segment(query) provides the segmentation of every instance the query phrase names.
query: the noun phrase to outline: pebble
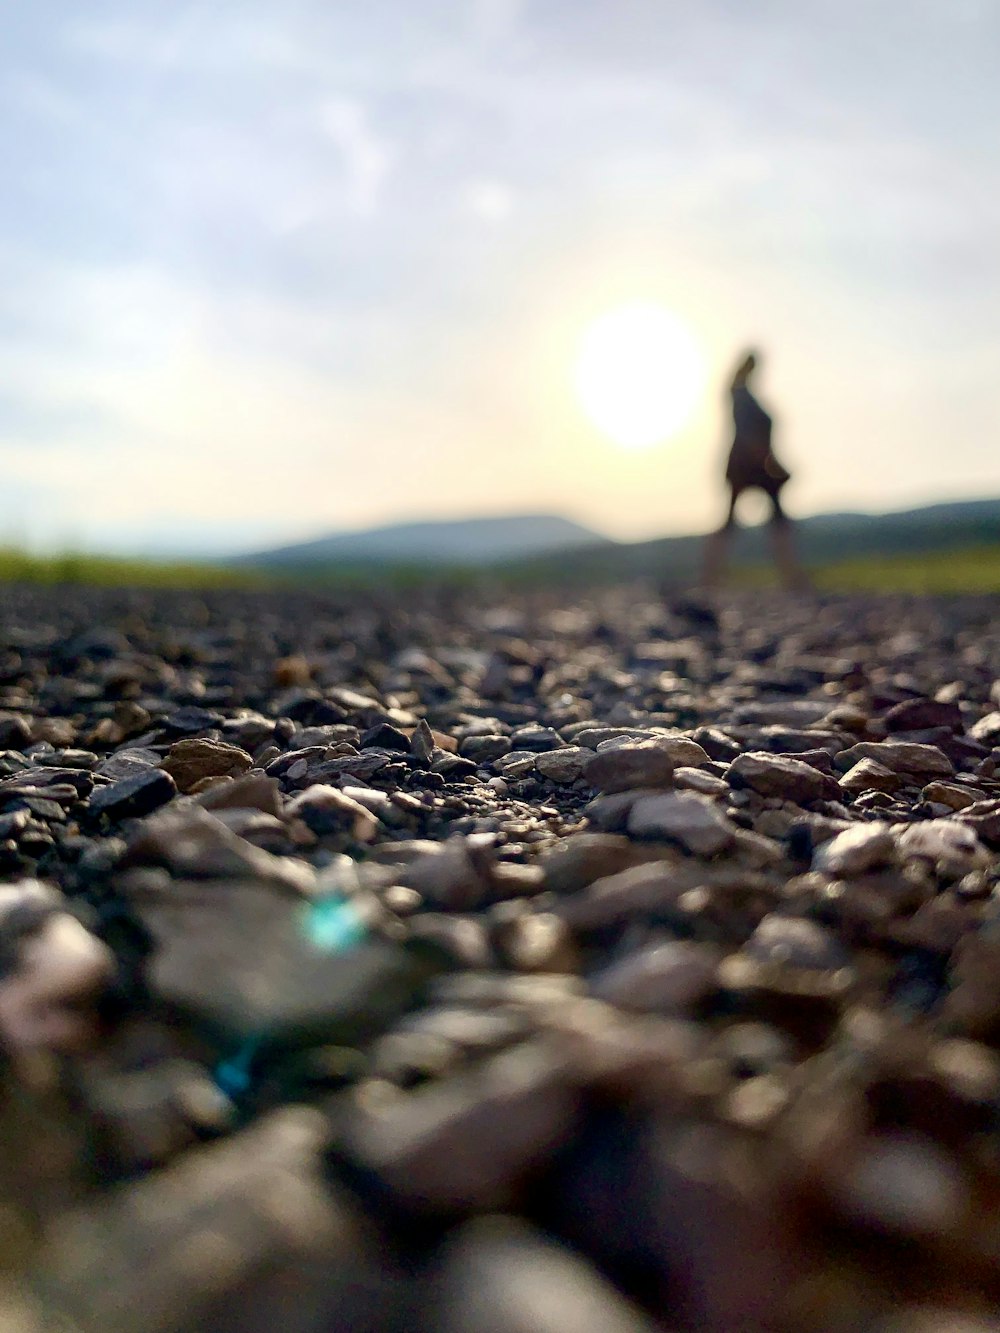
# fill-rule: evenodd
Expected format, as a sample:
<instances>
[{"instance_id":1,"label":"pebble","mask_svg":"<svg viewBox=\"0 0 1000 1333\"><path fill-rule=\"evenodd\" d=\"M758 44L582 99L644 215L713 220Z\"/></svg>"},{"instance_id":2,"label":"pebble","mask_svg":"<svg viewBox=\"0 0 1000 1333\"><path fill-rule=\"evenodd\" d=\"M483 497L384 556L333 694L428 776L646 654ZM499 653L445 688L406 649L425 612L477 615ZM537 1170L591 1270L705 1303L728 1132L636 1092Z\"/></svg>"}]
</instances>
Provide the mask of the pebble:
<instances>
[{"instance_id":1,"label":"pebble","mask_svg":"<svg viewBox=\"0 0 1000 1333\"><path fill-rule=\"evenodd\" d=\"M448 1240L429 1275L424 1327L431 1333L654 1333L656 1326L569 1249L522 1222L498 1216L476 1220L462 1227Z\"/></svg>"},{"instance_id":2,"label":"pebble","mask_svg":"<svg viewBox=\"0 0 1000 1333\"><path fill-rule=\"evenodd\" d=\"M398 1204L418 1211L463 1211L493 1209L514 1201L514 1187L533 1170L540 1170L550 1155L571 1135L579 1107L578 1095L555 1060L552 1048L541 1042L523 1044L489 1059L472 1075L460 1075L433 1086L384 1097L361 1086L345 1127L350 1153L388 1189Z\"/></svg>"},{"instance_id":3,"label":"pebble","mask_svg":"<svg viewBox=\"0 0 1000 1333\"><path fill-rule=\"evenodd\" d=\"M596 997L628 1010L680 1015L691 1009L715 990L719 955L715 948L682 940L655 944L632 954L598 974L590 984Z\"/></svg>"},{"instance_id":4,"label":"pebble","mask_svg":"<svg viewBox=\"0 0 1000 1333\"><path fill-rule=\"evenodd\" d=\"M926 780L937 777L951 777L955 771L952 763L938 746L898 741L873 742L864 740L840 752L835 757L836 766L844 771L861 760L871 760L895 773Z\"/></svg>"},{"instance_id":5,"label":"pebble","mask_svg":"<svg viewBox=\"0 0 1000 1333\"><path fill-rule=\"evenodd\" d=\"M58 892L32 879L0 887L0 1038L3 1048L22 1057L38 1051L62 1054L78 1051L93 1043L98 1033L97 1003L114 976L115 960L111 950L69 913L69 904Z\"/></svg>"},{"instance_id":6,"label":"pebble","mask_svg":"<svg viewBox=\"0 0 1000 1333\"><path fill-rule=\"evenodd\" d=\"M840 877L852 878L866 873L881 866L892 865L896 856L896 843L889 825L877 822L846 829L825 842L818 850L813 860L813 868Z\"/></svg>"},{"instance_id":7,"label":"pebble","mask_svg":"<svg viewBox=\"0 0 1000 1333\"><path fill-rule=\"evenodd\" d=\"M835 797L837 793L836 783L812 766L797 759L751 750L741 755L730 764L727 775L731 785L737 788L748 788L764 796L775 796L801 804Z\"/></svg>"},{"instance_id":8,"label":"pebble","mask_svg":"<svg viewBox=\"0 0 1000 1333\"><path fill-rule=\"evenodd\" d=\"M842 791L853 794L869 792L877 792L890 794L899 790L906 784L903 777L896 771L885 766L873 759L866 758L858 761L841 777L839 784Z\"/></svg>"},{"instance_id":9,"label":"pebble","mask_svg":"<svg viewBox=\"0 0 1000 1333\"><path fill-rule=\"evenodd\" d=\"M133 776L123 778L106 786L95 789L89 804L89 810L94 815L103 816L113 821L142 817L170 801L176 793L177 788L171 775L159 768L145 768Z\"/></svg>"},{"instance_id":10,"label":"pebble","mask_svg":"<svg viewBox=\"0 0 1000 1333\"><path fill-rule=\"evenodd\" d=\"M656 837L675 842L694 855L713 856L732 844L736 834L731 823L711 800L692 793L664 793L644 795L631 807L628 817L628 831L636 837Z\"/></svg>"},{"instance_id":11,"label":"pebble","mask_svg":"<svg viewBox=\"0 0 1000 1333\"><path fill-rule=\"evenodd\" d=\"M219 741L199 738L179 741L172 745L160 767L173 778L180 792L189 792L203 779L223 776L237 777L246 772L252 765L252 757L239 747Z\"/></svg>"}]
</instances>

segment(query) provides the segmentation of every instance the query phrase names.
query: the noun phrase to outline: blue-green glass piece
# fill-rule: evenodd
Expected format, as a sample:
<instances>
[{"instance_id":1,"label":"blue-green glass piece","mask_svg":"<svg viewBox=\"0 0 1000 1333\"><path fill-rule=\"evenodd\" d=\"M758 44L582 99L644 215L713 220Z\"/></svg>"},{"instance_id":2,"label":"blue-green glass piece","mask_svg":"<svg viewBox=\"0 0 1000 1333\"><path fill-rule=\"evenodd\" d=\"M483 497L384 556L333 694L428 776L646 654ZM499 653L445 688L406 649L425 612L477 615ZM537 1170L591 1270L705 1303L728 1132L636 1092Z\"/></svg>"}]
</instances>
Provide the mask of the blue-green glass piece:
<instances>
[{"instance_id":1,"label":"blue-green glass piece","mask_svg":"<svg viewBox=\"0 0 1000 1333\"><path fill-rule=\"evenodd\" d=\"M317 900L306 907L304 914L304 929L306 937L316 950L327 953L337 953L352 949L366 938L368 931L364 922L354 906L348 900L332 895Z\"/></svg>"}]
</instances>

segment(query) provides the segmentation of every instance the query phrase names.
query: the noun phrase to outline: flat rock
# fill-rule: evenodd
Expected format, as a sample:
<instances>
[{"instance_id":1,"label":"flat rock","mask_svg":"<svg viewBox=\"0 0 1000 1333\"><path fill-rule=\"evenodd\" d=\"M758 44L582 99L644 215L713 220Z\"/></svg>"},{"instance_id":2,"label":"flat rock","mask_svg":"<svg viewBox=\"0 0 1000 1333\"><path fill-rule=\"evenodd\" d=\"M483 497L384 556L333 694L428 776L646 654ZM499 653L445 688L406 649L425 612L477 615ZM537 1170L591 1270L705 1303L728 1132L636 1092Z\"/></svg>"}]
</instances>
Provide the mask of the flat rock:
<instances>
[{"instance_id":1,"label":"flat rock","mask_svg":"<svg viewBox=\"0 0 1000 1333\"><path fill-rule=\"evenodd\" d=\"M115 821L147 815L172 799L177 791L173 778L169 774L158 768L146 768L132 776L121 779L105 787L96 788L90 798L89 807L91 814L104 816Z\"/></svg>"},{"instance_id":2,"label":"flat rock","mask_svg":"<svg viewBox=\"0 0 1000 1333\"><path fill-rule=\"evenodd\" d=\"M954 775L954 765L937 746L908 742L887 740L882 742L862 741L840 752L835 758L835 764L842 772L861 760L869 759L894 772L926 780L937 777L948 777Z\"/></svg>"},{"instance_id":3,"label":"flat rock","mask_svg":"<svg viewBox=\"0 0 1000 1333\"><path fill-rule=\"evenodd\" d=\"M524 1223L510 1218L495 1217L468 1223L451 1236L430 1272L427 1295L420 1301L425 1314L422 1326L430 1333L653 1333L656 1326L577 1254Z\"/></svg>"},{"instance_id":4,"label":"flat rock","mask_svg":"<svg viewBox=\"0 0 1000 1333\"><path fill-rule=\"evenodd\" d=\"M566 747L539 754L535 766L537 771L544 777L560 783L571 783L583 776L588 764L594 757L593 752L583 747L573 746Z\"/></svg>"},{"instance_id":5,"label":"flat rock","mask_svg":"<svg viewBox=\"0 0 1000 1333\"><path fill-rule=\"evenodd\" d=\"M732 844L735 838L732 824L711 800L692 793L656 793L642 796L631 808L628 817L628 830L634 836L666 839L677 843L695 855L713 856Z\"/></svg>"},{"instance_id":6,"label":"flat rock","mask_svg":"<svg viewBox=\"0 0 1000 1333\"><path fill-rule=\"evenodd\" d=\"M350 1152L389 1189L397 1202L421 1211L481 1210L505 1206L528 1173L540 1170L554 1151L571 1137L580 1103L551 1047L540 1041L519 1045L482 1063L474 1076L457 1077L423 1089L357 1104L345 1127Z\"/></svg>"},{"instance_id":7,"label":"flat rock","mask_svg":"<svg viewBox=\"0 0 1000 1333\"><path fill-rule=\"evenodd\" d=\"M273 856L240 838L209 812L192 803L182 807L169 809L142 824L130 839L119 865L122 870L137 866L161 866L181 878L191 877L204 879L251 878L286 888L296 894L310 892L315 883L315 873L311 867L290 857Z\"/></svg>"},{"instance_id":8,"label":"flat rock","mask_svg":"<svg viewBox=\"0 0 1000 1333\"><path fill-rule=\"evenodd\" d=\"M584 776L589 784L606 793L615 793L641 788L671 787L675 763L669 751L655 739L635 744L620 745L594 754L585 765Z\"/></svg>"},{"instance_id":9,"label":"flat rock","mask_svg":"<svg viewBox=\"0 0 1000 1333\"><path fill-rule=\"evenodd\" d=\"M875 822L851 828L837 834L820 847L813 860L813 868L830 874L849 878L866 873L875 868L893 863L896 855L896 843L889 824Z\"/></svg>"},{"instance_id":10,"label":"flat rock","mask_svg":"<svg viewBox=\"0 0 1000 1333\"><path fill-rule=\"evenodd\" d=\"M239 777L252 766L252 757L239 747L207 738L192 738L179 741L172 745L166 757L161 763L161 767L173 777L179 791L183 793L189 792L203 779L222 776Z\"/></svg>"},{"instance_id":11,"label":"flat rock","mask_svg":"<svg viewBox=\"0 0 1000 1333\"><path fill-rule=\"evenodd\" d=\"M681 1014L695 1006L715 989L719 952L710 946L678 940L653 945L635 952L596 975L590 985L595 996L618 1007L639 1012Z\"/></svg>"},{"instance_id":12,"label":"flat rock","mask_svg":"<svg viewBox=\"0 0 1000 1333\"><path fill-rule=\"evenodd\" d=\"M837 787L834 781L811 765L792 758L753 751L742 754L730 764L727 775L731 784L737 788L748 788L765 796L774 796L801 804L828 798L837 794Z\"/></svg>"},{"instance_id":13,"label":"flat rock","mask_svg":"<svg viewBox=\"0 0 1000 1333\"><path fill-rule=\"evenodd\" d=\"M805 919L772 914L762 920L743 949L744 955L763 964L824 971L842 968L849 962L848 955L834 934L816 923Z\"/></svg>"},{"instance_id":14,"label":"flat rock","mask_svg":"<svg viewBox=\"0 0 1000 1333\"><path fill-rule=\"evenodd\" d=\"M839 785L842 790L849 793L859 793L869 791L892 793L897 791L906 784L903 776L873 759L867 758L858 761L840 778Z\"/></svg>"}]
</instances>

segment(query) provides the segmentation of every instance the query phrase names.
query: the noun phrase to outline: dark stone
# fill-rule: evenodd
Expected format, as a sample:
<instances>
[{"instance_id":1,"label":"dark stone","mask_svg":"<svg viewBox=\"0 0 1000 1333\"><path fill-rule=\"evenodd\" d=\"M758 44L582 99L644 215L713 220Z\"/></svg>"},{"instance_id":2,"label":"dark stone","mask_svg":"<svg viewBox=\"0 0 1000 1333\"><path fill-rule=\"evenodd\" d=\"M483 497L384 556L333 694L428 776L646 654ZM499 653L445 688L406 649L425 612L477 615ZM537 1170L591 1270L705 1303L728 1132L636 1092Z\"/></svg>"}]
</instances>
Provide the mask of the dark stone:
<instances>
[{"instance_id":1,"label":"dark stone","mask_svg":"<svg viewBox=\"0 0 1000 1333\"><path fill-rule=\"evenodd\" d=\"M409 754L410 748L410 740L408 736L396 727L388 723L380 723L362 734L360 742L360 749L376 747Z\"/></svg>"},{"instance_id":2,"label":"dark stone","mask_svg":"<svg viewBox=\"0 0 1000 1333\"><path fill-rule=\"evenodd\" d=\"M159 769L152 769L148 771L95 790L90 799L89 809L92 814L104 816L115 821L145 815L158 808L176 796L176 787L170 775Z\"/></svg>"},{"instance_id":3,"label":"dark stone","mask_svg":"<svg viewBox=\"0 0 1000 1333\"><path fill-rule=\"evenodd\" d=\"M186 705L169 714L161 723L164 729L173 735L193 735L219 726L223 719L221 714L195 705Z\"/></svg>"},{"instance_id":4,"label":"dark stone","mask_svg":"<svg viewBox=\"0 0 1000 1333\"><path fill-rule=\"evenodd\" d=\"M884 718L886 728L890 733L921 730L927 728L946 727L955 732L963 730L963 716L958 704L937 701L931 698L917 698L901 701L889 709Z\"/></svg>"}]
</instances>

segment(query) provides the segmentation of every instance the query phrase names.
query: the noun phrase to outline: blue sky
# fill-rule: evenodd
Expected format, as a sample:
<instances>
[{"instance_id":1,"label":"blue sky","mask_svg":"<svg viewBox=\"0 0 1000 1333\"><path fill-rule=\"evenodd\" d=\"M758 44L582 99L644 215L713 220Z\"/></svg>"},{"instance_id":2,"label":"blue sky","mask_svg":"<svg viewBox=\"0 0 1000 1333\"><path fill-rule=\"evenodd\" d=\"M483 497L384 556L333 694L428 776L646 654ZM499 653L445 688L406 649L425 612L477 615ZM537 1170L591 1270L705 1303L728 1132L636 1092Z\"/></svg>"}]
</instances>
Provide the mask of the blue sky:
<instances>
[{"instance_id":1,"label":"blue sky","mask_svg":"<svg viewBox=\"0 0 1000 1333\"><path fill-rule=\"evenodd\" d=\"M989 0L701 0L282 0L34 2L6 12L0 59L0 144L5 196L0 222L0 442L4 471L0 539L112 549L225 550L415 516L558 510L624 537L694 530L716 520L725 423L721 386L735 354L748 342L766 349L759 393L776 414L792 509L875 508L1000 492L997 432L1000 371L1000 166L998 160L1000 6ZM660 446L625 452L594 430L573 398L572 363L581 332L603 311L633 300L660 300L688 323L707 357L710 389L686 429Z\"/></svg>"}]
</instances>

